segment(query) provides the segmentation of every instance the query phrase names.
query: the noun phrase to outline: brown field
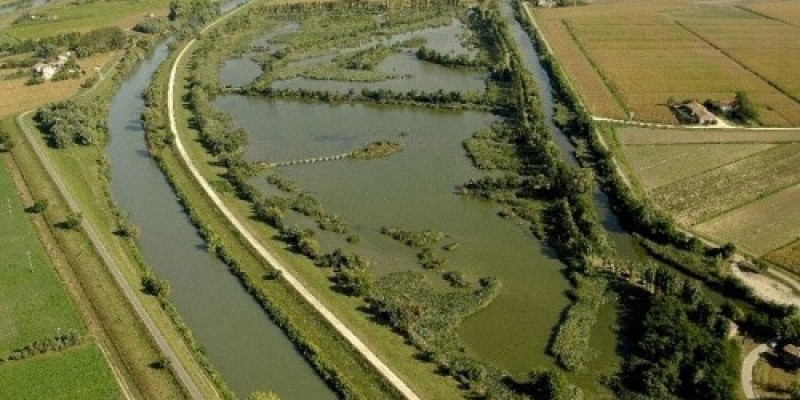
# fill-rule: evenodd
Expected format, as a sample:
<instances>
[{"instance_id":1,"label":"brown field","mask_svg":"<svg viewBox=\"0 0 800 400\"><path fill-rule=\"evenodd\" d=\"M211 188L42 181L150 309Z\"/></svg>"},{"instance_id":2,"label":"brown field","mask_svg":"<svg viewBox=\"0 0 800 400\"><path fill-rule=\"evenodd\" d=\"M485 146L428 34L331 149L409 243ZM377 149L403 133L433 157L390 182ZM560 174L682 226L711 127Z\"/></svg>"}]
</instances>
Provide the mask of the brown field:
<instances>
[{"instance_id":1,"label":"brown field","mask_svg":"<svg viewBox=\"0 0 800 400\"><path fill-rule=\"evenodd\" d=\"M787 143L800 141L800 130L723 130L689 129L684 130L626 127L617 129L619 139L623 145L650 145L663 144L667 145L682 144L721 143Z\"/></svg>"},{"instance_id":2,"label":"brown field","mask_svg":"<svg viewBox=\"0 0 800 400\"><path fill-rule=\"evenodd\" d=\"M778 249L772 251L766 254L767 259L772 262L780 265L790 270L795 273L800 274L800 238L791 243Z\"/></svg>"},{"instance_id":3,"label":"brown field","mask_svg":"<svg viewBox=\"0 0 800 400\"><path fill-rule=\"evenodd\" d=\"M715 47L719 49L744 66L775 86L796 100L772 103L774 111L793 125L800 125L800 115L797 111L797 99L800 99L800 68L800 29L782 22L765 18L757 14L738 8L728 8L723 14L713 8L702 8L686 12L672 13L683 25Z\"/></svg>"},{"instance_id":4,"label":"brown field","mask_svg":"<svg viewBox=\"0 0 800 400\"><path fill-rule=\"evenodd\" d=\"M752 253L762 255L793 241L800 236L800 185L796 185L765 198L755 201L721 216L695 226L695 230L702 234L727 241L731 241Z\"/></svg>"},{"instance_id":5,"label":"brown field","mask_svg":"<svg viewBox=\"0 0 800 400\"><path fill-rule=\"evenodd\" d=\"M624 147L625 155L637 178L644 188L653 189L702 172L730 163L748 156L771 148L776 145L770 144L685 144L669 146L663 145L629 146Z\"/></svg>"},{"instance_id":6,"label":"brown field","mask_svg":"<svg viewBox=\"0 0 800 400\"><path fill-rule=\"evenodd\" d=\"M656 189L652 193L655 201L674 215L684 225L694 225L732 209L742 206L762 197L787 187L800 181L800 142L775 147L740 160L711 170L701 174L680 180Z\"/></svg>"},{"instance_id":7,"label":"brown field","mask_svg":"<svg viewBox=\"0 0 800 400\"><path fill-rule=\"evenodd\" d=\"M29 86L25 84L28 78L4 81L0 81L0 117L32 109L44 104L64 100L74 95L81 89L81 84L95 74L94 67L106 65L114 57L115 53L105 53L96 55L78 61L83 70L87 71L86 75L79 79L67 80L55 82L45 82L41 84Z\"/></svg>"},{"instance_id":8,"label":"brown field","mask_svg":"<svg viewBox=\"0 0 800 400\"><path fill-rule=\"evenodd\" d=\"M736 91L745 90L760 108L760 122L768 125L787 126L800 122L800 104L785 95L758 76L678 23L674 14L695 26L702 23L703 29L720 28L713 40L734 39L739 26L730 22L732 14L745 14L754 21L749 29L755 35L741 35L736 45L741 57L748 59L747 67L766 77L789 75L780 79L788 85L796 79L791 66L784 68L781 64L788 55L765 51L753 51L766 40L792 28L756 14L729 7L690 8L690 3L679 1L630 0L599 2L587 6L535 10L535 17L567 72L594 114L616 118L620 114L619 99L641 120L673 123L677 120L666 105L668 99L731 99ZM605 79L606 89L598 88L598 79ZM793 32L786 40L792 41L799 32ZM765 26L764 32L758 31L759 22ZM790 52L800 40L795 40L789 48Z\"/></svg>"}]
</instances>

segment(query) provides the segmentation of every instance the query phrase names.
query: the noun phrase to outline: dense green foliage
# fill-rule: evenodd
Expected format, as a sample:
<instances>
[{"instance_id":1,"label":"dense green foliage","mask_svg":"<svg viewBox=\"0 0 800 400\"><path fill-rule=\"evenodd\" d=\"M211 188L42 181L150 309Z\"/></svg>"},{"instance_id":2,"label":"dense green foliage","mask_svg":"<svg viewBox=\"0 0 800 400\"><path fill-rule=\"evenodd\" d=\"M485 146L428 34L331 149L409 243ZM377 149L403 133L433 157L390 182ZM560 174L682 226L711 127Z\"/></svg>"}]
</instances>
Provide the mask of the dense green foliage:
<instances>
[{"instance_id":1,"label":"dense green foliage","mask_svg":"<svg viewBox=\"0 0 800 400\"><path fill-rule=\"evenodd\" d=\"M94 54L123 49L128 42L125 32L120 27L103 27L83 33L75 32L64 33L35 40L29 39L16 43L4 42L0 44L0 51L12 54L20 54L34 52L37 57L47 59L55 57L60 47L73 51L80 59Z\"/></svg>"},{"instance_id":2,"label":"dense green foliage","mask_svg":"<svg viewBox=\"0 0 800 400\"><path fill-rule=\"evenodd\" d=\"M55 148L65 148L72 144L91 145L106 137L108 128L103 118L104 112L99 103L91 103L87 105L69 100L38 109L34 118L40 130L45 134L49 145Z\"/></svg>"},{"instance_id":3,"label":"dense green foliage","mask_svg":"<svg viewBox=\"0 0 800 400\"><path fill-rule=\"evenodd\" d=\"M397 152L401 151L403 147L401 143L394 141L376 141L368 144L363 147L350 153L350 158L368 160L378 158L387 157Z\"/></svg>"},{"instance_id":4,"label":"dense green foliage","mask_svg":"<svg viewBox=\"0 0 800 400\"><path fill-rule=\"evenodd\" d=\"M627 388L650 398L684 398L731 399L736 397L739 357L738 345L727 339L728 323L688 280L680 284L660 290L644 304L635 306L642 311L641 319L634 323L633 354L625 360L623 375L623 384Z\"/></svg>"},{"instance_id":5,"label":"dense green foliage","mask_svg":"<svg viewBox=\"0 0 800 400\"><path fill-rule=\"evenodd\" d=\"M563 322L558 327L553 342L549 348L560 365L564 368L571 371L581 369L592 355L589 340L592 328L596 320L599 307L603 304L606 285L605 280L598 278L579 279L571 295L575 300L568 308L563 318Z\"/></svg>"}]
</instances>

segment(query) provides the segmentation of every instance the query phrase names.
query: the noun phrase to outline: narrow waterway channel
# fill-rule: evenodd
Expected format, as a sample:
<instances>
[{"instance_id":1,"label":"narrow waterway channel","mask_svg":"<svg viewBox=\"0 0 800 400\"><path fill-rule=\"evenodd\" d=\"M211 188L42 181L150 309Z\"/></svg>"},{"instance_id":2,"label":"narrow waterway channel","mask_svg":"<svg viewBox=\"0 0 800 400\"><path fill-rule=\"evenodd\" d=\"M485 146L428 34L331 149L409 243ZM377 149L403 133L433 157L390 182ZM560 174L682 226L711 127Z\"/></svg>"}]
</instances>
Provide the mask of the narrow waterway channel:
<instances>
[{"instance_id":1,"label":"narrow waterway channel","mask_svg":"<svg viewBox=\"0 0 800 400\"><path fill-rule=\"evenodd\" d=\"M111 140L106 150L111 161L112 195L121 208L140 229L139 244L144 258L158 276L169 280L171 285L170 297L216 369L238 396L245 397L252 391L273 391L282 399L332 399L336 397L283 333L245 291L223 263L207 252L203 241L188 219L167 181L148 154L140 117L145 105L140 93L150 84L153 73L168 55L167 44L161 44L120 87L110 105L109 125Z\"/></svg>"}]
</instances>

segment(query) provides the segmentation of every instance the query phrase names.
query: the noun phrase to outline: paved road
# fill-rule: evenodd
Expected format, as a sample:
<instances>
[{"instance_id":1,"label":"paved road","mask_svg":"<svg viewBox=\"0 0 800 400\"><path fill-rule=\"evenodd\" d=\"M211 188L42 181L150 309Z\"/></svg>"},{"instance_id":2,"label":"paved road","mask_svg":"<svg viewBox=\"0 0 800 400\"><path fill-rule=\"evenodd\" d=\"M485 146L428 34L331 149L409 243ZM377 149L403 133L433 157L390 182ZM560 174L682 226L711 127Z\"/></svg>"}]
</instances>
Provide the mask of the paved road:
<instances>
[{"instance_id":1,"label":"paved road","mask_svg":"<svg viewBox=\"0 0 800 400\"><path fill-rule=\"evenodd\" d=\"M175 140L175 145L181 157L194 178L219 210L258 253L265 260L277 270L281 272L284 279L311 305L361 354L367 359L380 374L406 398L410 400L418 400L419 398L413 390L399 377L373 352L299 281L283 263L260 243L228 208L197 169L187 153L177 129L174 110L174 91L177 68L187 50L197 41L193 39L182 48L171 69L168 87L168 111L170 130ZM221 19L206 27L203 32L221 20Z\"/></svg>"},{"instance_id":2,"label":"paved road","mask_svg":"<svg viewBox=\"0 0 800 400\"><path fill-rule=\"evenodd\" d=\"M741 383L744 390L746 399L751 400L757 399L753 385L753 371L756 363L762 354L770 351L769 347L765 344L761 344L748 353L742 364L741 377Z\"/></svg>"},{"instance_id":3,"label":"paved road","mask_svg":"<svg viewBox=\"0 0 800 400\"><path fill-rule=\"evenodd\" d=\"M170 367L179 381L192 399L203 399L201 392L184 367L180 359L175 355L174 351L148 313L133 289L122 274L119 267L100 238L94 227L87 218L83 218L81 224L92 244L106 265L128 301L164 356L170 361ZM50 178L54 181L62 195L66 200L71 212L80 213L81 209L56 170L33 135L24 119L32 110L17 116L17 122L23 131L25 137L32 147L36 155L44 166Z\"/></svg>"}]
</instances>

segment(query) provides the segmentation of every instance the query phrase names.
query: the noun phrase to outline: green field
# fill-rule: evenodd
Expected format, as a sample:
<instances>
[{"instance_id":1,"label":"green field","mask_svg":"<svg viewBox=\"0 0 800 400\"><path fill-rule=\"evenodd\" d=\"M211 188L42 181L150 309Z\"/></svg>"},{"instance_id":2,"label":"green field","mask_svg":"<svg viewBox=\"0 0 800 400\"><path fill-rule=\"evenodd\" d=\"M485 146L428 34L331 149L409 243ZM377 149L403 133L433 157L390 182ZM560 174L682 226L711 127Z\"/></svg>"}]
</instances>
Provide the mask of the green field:
<instances>
[{"instance_id":1,"label":"green field","mask_svg":"<svg viewBox=\"0 0 800 400\"><path fill-rule=\"evenodd\" d=\"M18 347L47 336L54 336L59 328L63 331L74 330L82 333L84 328L75 310L73 305L34 231L2 163L0 163L0 232L0 279L0 320L2 324L0 331L0 354L4 354Z\"/></svg>"},{"instance_id":2,"label":"green field","mask_svg":"<svg viewBox=\"0 0 800 400\"><path fill-rule=\"evenodd\" d=\"M53 20L40 20L11 25L4 33L17 39L37 38L66 32L79 31L83 32L104 26L115 25L125 28L129 28L145 18L147 14L164 15L167 9L168 2L164 0L114 0L108 1L85 2L83 5L76 2L61 3L36 9L38 13L58 17Z\"/></svg>"},{"instance_id":3,"label":"green field","mask_svg":"<svg viewBox=\"0 0 800 400\"><path fill-rule=\"evenodd\" d=\"M106 365L103 355L98 347L93 344L70 349L60 353L43 355L21 361L0 364L0 399L28 400L45 399L51 400L96 399L110 400L123 398L115 384L114 377Z\"/></svg>"}]
</instances>

